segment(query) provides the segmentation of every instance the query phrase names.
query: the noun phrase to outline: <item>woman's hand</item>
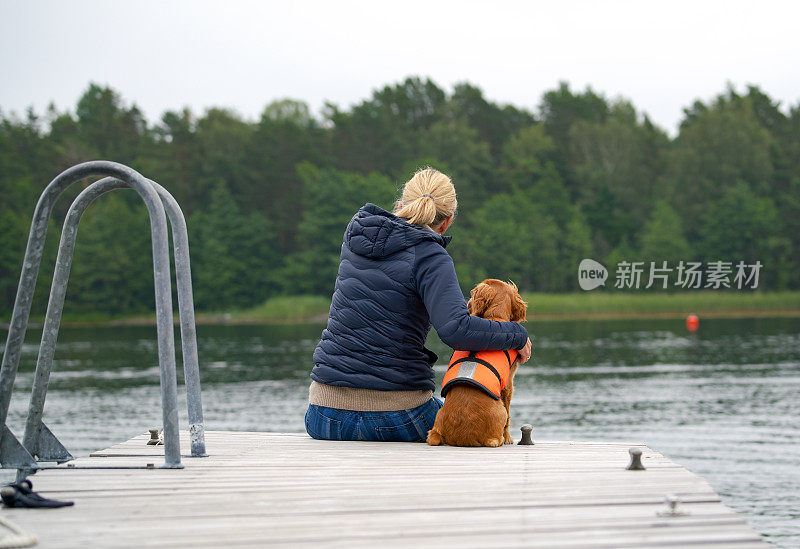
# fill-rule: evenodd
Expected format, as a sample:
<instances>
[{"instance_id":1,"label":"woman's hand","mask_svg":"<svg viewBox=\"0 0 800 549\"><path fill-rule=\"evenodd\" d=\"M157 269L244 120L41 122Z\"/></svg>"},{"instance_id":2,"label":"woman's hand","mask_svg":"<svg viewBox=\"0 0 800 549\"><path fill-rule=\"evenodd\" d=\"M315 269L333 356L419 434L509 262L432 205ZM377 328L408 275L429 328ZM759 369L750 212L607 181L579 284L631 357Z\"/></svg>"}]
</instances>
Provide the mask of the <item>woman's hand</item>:
<instances>
[{"instance_id":1,"label":"woman's hand","mask_svg":"<svg viewBox=\"0 0 800 549\"><path fill-rule=\"evenodd\" d=\"M519 364L523 364L528 361L532 353L532 343L529 337L524 347L518 351L519 355L518 360Z\"/></svg>"}]
</instances>

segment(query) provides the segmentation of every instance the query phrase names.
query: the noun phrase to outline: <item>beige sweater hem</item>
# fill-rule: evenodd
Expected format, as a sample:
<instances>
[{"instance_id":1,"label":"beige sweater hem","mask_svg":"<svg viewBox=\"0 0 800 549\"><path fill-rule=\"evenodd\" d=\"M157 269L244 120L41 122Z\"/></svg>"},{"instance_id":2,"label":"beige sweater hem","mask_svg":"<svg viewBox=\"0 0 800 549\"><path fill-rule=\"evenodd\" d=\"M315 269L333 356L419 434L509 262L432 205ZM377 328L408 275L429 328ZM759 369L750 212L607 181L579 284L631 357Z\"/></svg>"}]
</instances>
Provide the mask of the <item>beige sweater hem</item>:
<instances>
[{"instance_id":1,"label":"beige sweater hem","mask_svg":"<svg viewBox=\"0 0 800 549\"><path fill-rule=\"evenodd\" d=\"M309 404L339 409L358 411L392 411L412 409L424 404L432 398L432 390L387 391L342 387L327 385L312 381L309 390Z\"/></svg>"}]
</instances>

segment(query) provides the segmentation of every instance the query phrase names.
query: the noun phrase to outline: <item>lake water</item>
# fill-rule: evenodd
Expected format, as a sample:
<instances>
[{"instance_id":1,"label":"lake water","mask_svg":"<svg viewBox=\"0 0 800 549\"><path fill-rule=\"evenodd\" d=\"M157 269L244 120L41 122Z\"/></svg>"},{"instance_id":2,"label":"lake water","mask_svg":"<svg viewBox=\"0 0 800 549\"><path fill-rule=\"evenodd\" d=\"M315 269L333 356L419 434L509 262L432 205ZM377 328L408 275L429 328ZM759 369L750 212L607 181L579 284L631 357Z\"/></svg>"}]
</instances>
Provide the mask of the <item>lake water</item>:
<instances>
[{"instance_id":1,"label":"lake water","mask_svg":"<svg viewBox=\"0 0 800 549\"><path fill-rule=\"evenodd\" d=\"M535 337L534 361L518 369L511 413L517 437L520 423L533 423L535 437L553 439L629 441L643 442L708 480L728 505L745 515L753 527L777 547L800 547L800 319L702 319L699 333L689 336L680 320L529 322L528 329ZM155 329L142 327L113 328L62 328L44 420L74 455L85 455L160 425ZM199 326L198 331L205 423L209 430L303 431L311 355L322 328L321 324L284 326ZM8 423L21 438L40 331L29 329ZM433 334L428 345L441 356L436 375L440 382L448 350ZM185 398L181 399L181 427L186 429Z\"/></svg>"}]
</instances>

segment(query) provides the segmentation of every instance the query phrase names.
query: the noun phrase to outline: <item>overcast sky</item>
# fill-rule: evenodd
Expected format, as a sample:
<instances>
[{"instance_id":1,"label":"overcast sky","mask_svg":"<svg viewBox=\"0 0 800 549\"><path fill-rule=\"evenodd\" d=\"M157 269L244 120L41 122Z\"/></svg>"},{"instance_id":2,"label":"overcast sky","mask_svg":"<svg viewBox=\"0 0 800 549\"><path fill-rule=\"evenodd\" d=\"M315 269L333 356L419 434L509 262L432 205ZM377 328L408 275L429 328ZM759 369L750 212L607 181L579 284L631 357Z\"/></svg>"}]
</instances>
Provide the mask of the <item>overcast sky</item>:
<instances>
[{"instance_id":1,"label":"overcast sky","mask_svg":"<svg viewBox=\"0 0 800 549\"><path fill-rule=\"evenodd\" d=\"M577 90L589 85L610 97L625 96L672 134L685 108L697 98L707 100L724 90L728 81L741 91L747 83L757 84L785 108L800 103L800 3L790 1L660 2L511 2L434 1L372 2L332 1L319 2L169 1L0 1L0 109L22 113L31 104L40 113L51 100L61 109L72 109L90 81L113 86L129 102L136 102L152 122L166 110L189 106L197 113L209 106L232 107L247 118L256 120L264 106L273 99L289 97L307 101L316 113L327 99L345 108L370 96L372 90L410 75L429 77L449 91L456 82L468 81L480 87L491 100L536 110L543 92L566 80Z\"/></svg>"}]
</instances>

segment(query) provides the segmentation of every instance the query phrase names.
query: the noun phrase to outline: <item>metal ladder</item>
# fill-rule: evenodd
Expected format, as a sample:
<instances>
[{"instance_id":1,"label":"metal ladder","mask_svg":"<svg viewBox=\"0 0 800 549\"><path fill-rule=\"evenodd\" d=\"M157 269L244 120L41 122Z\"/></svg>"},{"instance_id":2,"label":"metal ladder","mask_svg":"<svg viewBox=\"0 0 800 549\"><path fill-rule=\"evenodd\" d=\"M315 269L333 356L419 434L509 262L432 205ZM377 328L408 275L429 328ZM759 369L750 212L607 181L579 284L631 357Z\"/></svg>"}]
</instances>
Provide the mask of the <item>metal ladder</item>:
<instances>
[{"instance_id":1,"label":"metal ladder","mask_svg":"<svg viewBox=\"0 0 800 549\"><path fill-rule=\"evenodd\" d=\"M76 165L59 174L42 192L34 212L0 372L0 463L6 469L18 469L21 477L40 468L37 461L62 463L74 458L42 421L44 406L79 222L83 213L96 198L112 190L131 188L141 196L149 213L152 237L158 346L165 454L164 468L182 468L179 441L176 368L170 273L169 242L166 219L168 215L172 230L191 449L191 457L206 457L187 230L184 216L178 204L166 189L123 164L105 161L92 161ZM66 188L79 181L92 176L106 176L82 191L69 207L63 227L38 356L22 445L6 424L12 392L42 256L50 214L57 199Z\"/></svg>"}]
</instances>

